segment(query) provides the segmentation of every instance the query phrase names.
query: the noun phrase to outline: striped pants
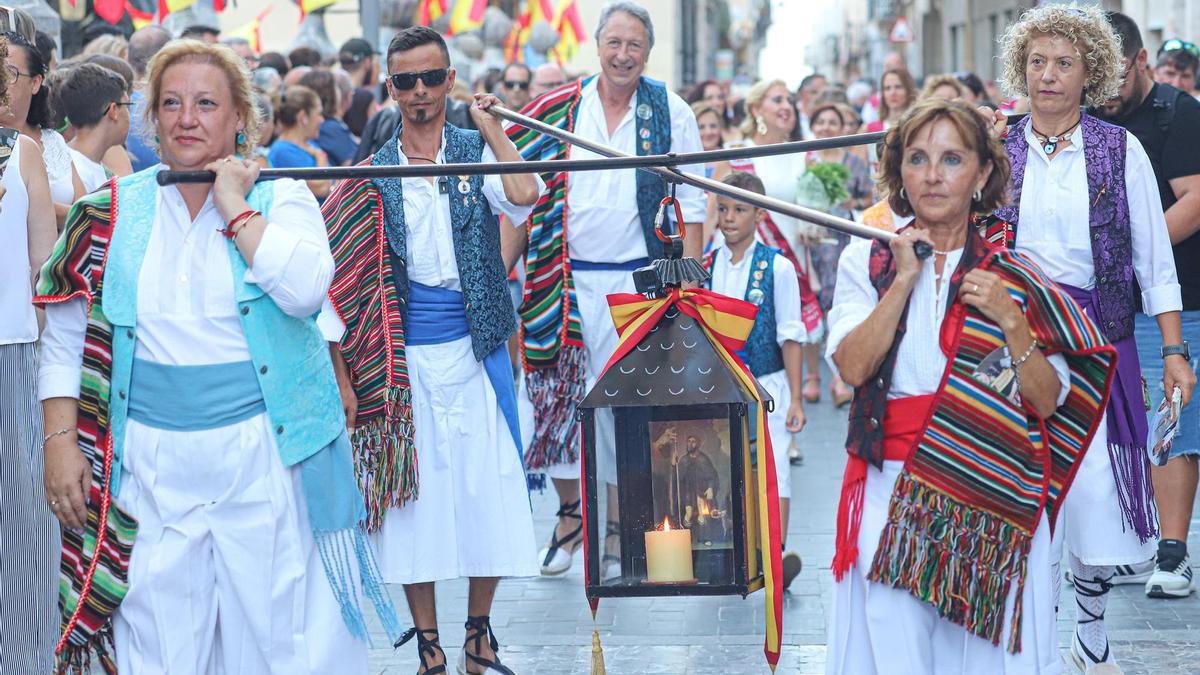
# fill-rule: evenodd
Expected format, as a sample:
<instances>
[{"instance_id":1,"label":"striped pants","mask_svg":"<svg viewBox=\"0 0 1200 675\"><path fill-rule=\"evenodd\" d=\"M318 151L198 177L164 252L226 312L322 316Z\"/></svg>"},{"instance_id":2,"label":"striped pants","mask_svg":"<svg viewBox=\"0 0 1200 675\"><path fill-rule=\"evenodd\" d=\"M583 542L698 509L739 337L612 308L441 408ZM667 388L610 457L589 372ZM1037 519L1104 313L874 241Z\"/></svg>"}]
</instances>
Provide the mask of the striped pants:
<instances>
[{"instance_id":1,"label":"striped pants","mask_svg":"<svg viewBox=\"0 0 1200 675\"><path fill-rule=\"evenodd\" d=\"M57 590L57 572L60 544L58 526L45 501L43 481L43 459L41 451L42 418L37 398L35 344L0 344L0 673L40 674L52 672L53 650L58 631Z\"/></svg>"}]
</instances>

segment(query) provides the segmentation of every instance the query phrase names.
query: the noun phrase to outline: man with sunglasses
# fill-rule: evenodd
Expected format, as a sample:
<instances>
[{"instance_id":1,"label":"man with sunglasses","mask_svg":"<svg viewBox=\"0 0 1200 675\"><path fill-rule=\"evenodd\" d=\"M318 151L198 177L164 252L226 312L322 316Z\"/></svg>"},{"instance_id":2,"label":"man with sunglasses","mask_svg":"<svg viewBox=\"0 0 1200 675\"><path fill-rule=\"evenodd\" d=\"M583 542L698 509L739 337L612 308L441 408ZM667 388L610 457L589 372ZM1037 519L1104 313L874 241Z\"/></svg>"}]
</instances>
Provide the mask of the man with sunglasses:
<instances>
[{"instance_id":1,"label":"man with sunglasses","mask_svg":"<svg viewBox=\"0 0 1200 675\"><path fill-rule=\"evenodd\" d=\"M1194 44L1177 38L1173 38L1163 43L1158 52L1157 62L1154 71L1154 80L1160 83L1167 84L1195 96L1197 71L1200 66L1200 48Z\"/></svg>"},{"instance_id":2,"label":"man with sunglasses","mask_svg":"<svg viewBox=\"0 0 1200 675\"><path fill-rule=\"evenodd\" d=\"M561 67L555 63L544 63L533 70L530 88L531 99L535 99L546 93L563 85L568 81Z\"/></svg>"},{"instance_id":3,"label":"man with sunglasses","mask_svg":"<svg viewBox=\"0 0 1200 675\"><path fill-rule=\"evenodd\" d=\"M333 311L323 312L320 324L331 349L356 453L356 466L366 499L366 525L373 534L384 579L404 586L415 628L423 671L432 672L447 662L438 637L433 582L470 576L466 643L458 658L458 673L512 673L500 664L488 616L499 577L536 574L529 552L535 540L521 457L508 338L516 326L502 261L500 215L523 224L545 185L535 174L498 175L345 180L337 185L323 207L336 268L329 296ZM445 121L447 94L456 82L445 41L431 28L417 26L398 32L387 49L388 89L401 118L394 136L364 163L372 166L470 164L522 161L491 108L497 98L478 94L469 112L479 131L463 130Z\"/></svg>"},{"instance_id":4,"label":"man with sunglasses","mask_svg":"<svg viewBox=\"0 0 1200 675\"><path fill-rule=\"evenodd\" d=\"M1154 171L1172 245L1177 275L1181 287L1183 352L1200 343L1200 243L1200 155L1194 151L1200 140L1200 104L1186 92L1164 83L1151 80L1147 66L1148 57L1137 24L1125 14L1110 12L1107 17L1122 40L1125 72L1117 96L1095 112L1105 120L1125 128L1138 139L1146 151ZM1151 467L1161 534L1156 558L1139 565L1119 565L1111 583L1144 583L1146 594L1152 597L1187 597L1194 589L1186 541L1200 472L1200 405L1194 402L1183 409L1166 467ZM1143 378L1149 387L1151 404L1155 409L1164 398L1159 333L1153 320L1139 312L1135 319L1135 332ZM1192 369L1197 362L1187 353Z\"/></svg>"},{"instance_id":5,"label":"man with sunglasses","mask_svg":"<svg viewBox=\"0 0 1200 675\"><path fill-rule=\"evenodd\" d=\"M578 426L573 413L589 387L593 386L616 347L617 338L606 300L608 294L634 291L632 271L661 256L663 248L655 233L654 222L669 186L655 174L631 170L554 174L548 181L547 195L535 206L526 256L526 281L522 309L525 385L518 401L532 414L535 429L525 457L527 470L551 477L560 501L558 524L539 555L542 575L561 575L570 568L574 553L581 547ZM634 2L616 1L602 7L595 35L601 73L563 86L538 98L524 111L527 115L631 155L697 152L702 150L696 118L682 98L643 74L654 43L654 30L648 11ZM612 413L603 410L597 414L598 479L609 486L608 536L602 554L605 577L619 572L616 506L616 455ZM592 159L598 155L522 128L510 127L509 131L526 159ZM703 191L682 185L677 192L686 228L684 254L699 259L706 203ZM683 171L703 175L703 165L680 166Z\"/></svg>"},{"instance_id":6,"label":"man with sunglasses","mask_svg":"<svg viewBox=\"0 0 1200 675\"><path fill-rule=\"evenodd\" d=\"M507 65L502 72L500 86L504 101L512 110L522 110L532 99L530 91L532 73L528 66L518 61Z\"/></svg>"}]
</instances>

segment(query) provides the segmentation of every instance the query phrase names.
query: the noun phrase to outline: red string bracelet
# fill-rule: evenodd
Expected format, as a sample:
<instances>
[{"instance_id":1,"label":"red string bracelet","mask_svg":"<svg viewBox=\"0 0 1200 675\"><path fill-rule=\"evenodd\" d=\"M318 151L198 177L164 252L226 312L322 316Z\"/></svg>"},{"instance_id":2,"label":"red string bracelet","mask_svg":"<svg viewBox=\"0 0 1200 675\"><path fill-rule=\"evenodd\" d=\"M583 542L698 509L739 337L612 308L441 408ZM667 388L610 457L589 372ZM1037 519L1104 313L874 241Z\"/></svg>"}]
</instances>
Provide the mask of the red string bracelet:
<instances>
[{"instance_id":1,"label":"red string bracelet","mask_svg":"<svg viewBox=\"0 0 1200 675\"><path fill-rule=\"evenodd\" d=\"M234 239L240 231L251 218L263 215L258 210L248 210L239 214L230 220L226 228L220 230L223 236L230 239Z\"/></svg>"}]
</instances>

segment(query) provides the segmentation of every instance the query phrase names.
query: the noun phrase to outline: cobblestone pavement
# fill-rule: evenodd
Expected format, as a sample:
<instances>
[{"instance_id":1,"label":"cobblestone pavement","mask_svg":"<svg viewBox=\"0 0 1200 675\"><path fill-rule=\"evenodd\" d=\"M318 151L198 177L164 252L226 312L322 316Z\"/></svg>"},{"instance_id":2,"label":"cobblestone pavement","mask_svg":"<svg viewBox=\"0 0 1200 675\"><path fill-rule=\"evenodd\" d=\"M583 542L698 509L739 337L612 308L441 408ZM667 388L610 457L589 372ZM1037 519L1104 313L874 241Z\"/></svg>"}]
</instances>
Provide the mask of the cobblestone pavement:
<instances>
[{"instance_id":1,"label":"cobblestone pavement","mask_svg":"<svg viewBox=\"0 0 1200 675\"><path fill-rule=\"evenodd\" d=\"M763 654L764 599L761 592L746 597L605 599L600 602L597 618L608 673L615 675L658 673L677 675L713 675L731 673L769 673ZM827 565L832 556L836 504L844 461L845 411L834 410L825 391L822 402L808 407L809 427L799 436L807 456L803 467L794 467L789 547L801 554L806 566L784 597L784 643L778 673L823 673L825 664L825 628L831 605L833 579ZM561 675L590 673L592 621L583 590L582 553L578 553L571 571L562 577L505 580L500 584L492 615L504 662L520 675ZM1120 586L1113 591L1106 618L1115 652L1127 675L1200 675L1200 598L1152 600L1145 597L1140 586ZM438 584L438 607L442 640L451 661L457 659L466 611L466 580ZM418 663L414 643L394 651L387 647L371 651L371 674L406 675L416 672ZM549 536L557 506L552 489L533 498L537 536ZM1059 624L1062 645L1068 645L1074 619L1069 586L1064 586L1064 608ZM392 588L403 620L408 621L401 588ZM1076 673L1067 654L1064 673ZM1190 541L1200 541L1194 519Z\"/></svg>"}]
</instances>

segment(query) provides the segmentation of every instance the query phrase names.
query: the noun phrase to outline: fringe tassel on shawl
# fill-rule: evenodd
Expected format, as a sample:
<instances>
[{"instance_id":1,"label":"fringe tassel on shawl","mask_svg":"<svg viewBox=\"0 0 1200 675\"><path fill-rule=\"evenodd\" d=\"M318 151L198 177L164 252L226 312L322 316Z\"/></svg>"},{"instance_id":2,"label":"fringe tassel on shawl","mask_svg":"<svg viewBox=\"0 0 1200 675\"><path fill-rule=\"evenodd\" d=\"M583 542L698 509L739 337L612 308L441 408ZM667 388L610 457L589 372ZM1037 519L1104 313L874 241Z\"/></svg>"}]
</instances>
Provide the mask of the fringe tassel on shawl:
<instances>
[{"instance_id":1,"label":"fringe tassel on shawl","mask_svg":"<svg viewBox=\"0 0 1200 675\"><path fill-rule=\"evenodd\" d=\"M419 491L417 459L414 446L411 407L411 390L406 387L389 387L384 414L380 417L356 427L351 436L355 469L366 508L365 524L369 532L377 531L382 524L388 508L400 508L418 496Z\"/></svg>"},{"instance_id":2,"label":"fringe tassel on shawl","mask_svg":"<svg viewBox=\"0 0 1200 675\"><path fill-rule=\"evenodd\" d=\"M844 474L843 484L836 517L835 554L831 565L836 581L841 582L846 572L855 566L858 555L858 540L860 531L865 490L867 462L857 456L849 455Z\"/></svg>"},{"instance_id":3,"label":"fringe tassel on shawl","mask_svg":"<svg viewBox=\"0 0 1200 675\"><path fill-rule=\"evenodd\" d=\"M349 631L355 638L370 643L369 635L359 596L360 582L362 593L373 605L391 644L401 641L401 631L391 599L387 592L375 559L361 529L354 528L329 532L314 532L314 543L320 555L327 579L338 603L343 621Z\"/></svg>"},{"instance_id":4,"label":"fringe tassel on shawl","mask_svg":"<svg viewBox=\"0 0 1200 675\"><path fill-rule=\"evenodd\" d=\"M1141 543L1157 539L1159 534L1153 487L1149 469L1149 464L1144 447L1124 446L1116 444L1109 444L1108 451L1123 517L1122 529L1128 524L1138 536Z\"/></svg>"},{"instance_id":5,"label":"fringe tassel on shawl","mask_svg":"<svg viewBox=\"0 0 1200 675\"><path fill-rule=\"evenodd\" d=\"M535 433L525 456L526 471L539 472L549 466L574 463L579 457L579 428L575 414L586 393L587 371L586 353L583 348L564 344L559 350L557 366L550 368L536 368L526 371L526 382L534 409L535 421Z\"/></svg>"},{"instance_id":6,"label":"fringe tassel on shawl","mask_svg":"<svg viewBox=\"0 0 1200 675\"><path fill-rule=\"evenodd\" d=\"M117 675L117 668L114 656L114 646L111 621L101 630L93 634L88 641L80 644L68 643L57 657L55 672L58 675L89 675L94 672L93 665L93 656L106 675Z\"/></svg>"},{"instance_id":7,"label":"fringe tassel on shawl","mask_svg":"<svg viewBox=\"0 0 1200 675\"><path fill-rule=\"evenodd\" d=\"M935 488L917 482L903 473L896 484L889 508L888 519L867 579L907 591L933 606L939 615L998 645L1002 635L1006 601L1014 581L1018 601L1014 604L1007 649L1014 654L1020 651L1021 599L1026 573L1026 562L1032 538L1030 534L1002 520L957 501Z\"/></svg>"}]
</instances>

